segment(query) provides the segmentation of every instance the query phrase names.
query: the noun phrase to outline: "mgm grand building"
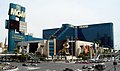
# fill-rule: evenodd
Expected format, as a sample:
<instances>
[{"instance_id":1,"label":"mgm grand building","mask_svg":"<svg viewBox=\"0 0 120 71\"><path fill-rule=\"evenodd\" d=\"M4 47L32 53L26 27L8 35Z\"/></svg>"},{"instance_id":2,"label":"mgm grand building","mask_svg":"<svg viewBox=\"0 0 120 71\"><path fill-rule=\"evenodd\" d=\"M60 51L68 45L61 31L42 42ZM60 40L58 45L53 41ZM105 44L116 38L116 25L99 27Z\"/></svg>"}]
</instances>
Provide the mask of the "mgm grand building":
<instances>
[{"instance_id":1,"label":"mgm grand building","mask_svg":"<svg viewBox=\"0 0 120 71\"><path fill-rule=\"evenodd\" d=\"M43 30L43 38L47 40L53 40L54 43L50 43L48 44L53 44L49 46L49 51L48 51L50 56L62 54L62 53L67 55L68 53L68 55L79 56L81 54L86 53L90 53L91 57L96 53L102 53L103 51L103 49L114 49L113 46L114 46L113 43L113 23L100 23L100 24L84 25L76 26L69 24L62 24L62 27L58 28L46 29Z\"/></svg>"}]
</instances>

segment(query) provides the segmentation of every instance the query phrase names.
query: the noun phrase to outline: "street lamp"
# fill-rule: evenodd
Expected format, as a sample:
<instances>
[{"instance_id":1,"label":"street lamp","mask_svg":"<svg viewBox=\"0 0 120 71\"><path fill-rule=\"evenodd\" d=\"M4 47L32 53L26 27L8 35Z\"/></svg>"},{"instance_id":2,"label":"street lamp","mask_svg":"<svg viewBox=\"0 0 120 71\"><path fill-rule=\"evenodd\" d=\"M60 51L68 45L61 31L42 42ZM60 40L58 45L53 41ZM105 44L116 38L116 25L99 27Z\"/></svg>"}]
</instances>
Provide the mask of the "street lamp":
<instances>
[{"instance_id":1,"label":"street lamp","mask_svg":"<svg viewBox=\"0 0 120 71\"><path fill-rule=\"evenodd\" d=\"M114 71L116 71L116 66L117 64L115 56L116 56L115 53L115 49L114 51L114 62L113 63L114 67Z\"/></svg>"}]
</instances>

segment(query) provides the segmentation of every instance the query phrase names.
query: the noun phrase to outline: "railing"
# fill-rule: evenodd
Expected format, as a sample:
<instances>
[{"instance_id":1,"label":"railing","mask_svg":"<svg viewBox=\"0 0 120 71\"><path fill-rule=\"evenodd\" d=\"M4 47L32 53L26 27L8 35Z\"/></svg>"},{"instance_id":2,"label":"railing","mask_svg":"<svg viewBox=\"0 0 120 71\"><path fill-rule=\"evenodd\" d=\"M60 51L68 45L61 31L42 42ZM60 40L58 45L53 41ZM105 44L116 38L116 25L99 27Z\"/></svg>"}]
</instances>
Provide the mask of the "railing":
<instances>
[{"instance_id":1,"label":"railing","mask_svg":"<svg viewBox=\"0 0 120 71\"><path fill-rule=\"evenodd\" d=\"M119 54L120 56L120 51L117 52L112 54L115 56L116 58Z\"/></svg>"},{"instance_id":2,"label":"railing","mask_svg":"<svg viewBox=\"0 0 120 71\"><path fill-rule=\"evenodd\" d=\"M53 36L57 36L55 37L59 36L66 28L67 27L62 27L56 31L52 36L50 36L51 39L52 37Z\"/></svg>"},{"instance_id":3,"label":"railing","mask_svg":"<svg viewBox=\"0 0 120 71\"><path fill-rule=\"evenodd\" d=\"M38 61L40 60L35 54L31 53L29 53L28 56L32 59Z\"/></svg>"}]
</instances>

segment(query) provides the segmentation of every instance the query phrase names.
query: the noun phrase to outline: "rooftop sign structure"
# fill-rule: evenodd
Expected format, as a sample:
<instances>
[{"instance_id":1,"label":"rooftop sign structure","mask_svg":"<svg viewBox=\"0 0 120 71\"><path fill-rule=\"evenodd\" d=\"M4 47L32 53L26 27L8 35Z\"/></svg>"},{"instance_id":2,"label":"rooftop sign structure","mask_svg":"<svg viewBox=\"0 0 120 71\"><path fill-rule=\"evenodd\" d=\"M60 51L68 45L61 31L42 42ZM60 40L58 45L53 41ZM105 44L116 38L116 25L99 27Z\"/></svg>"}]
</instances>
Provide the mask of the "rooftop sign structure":
<instances>
[{"instance_id":1,"label":"rooftop sign structure","mask_svg":"<svg viewBox=\"0 0 120 71\"><path fill-rule=\"evenodd\" d=\"M19 5L15 5L17 6L15 8L13 4L12 8L11 6L9 10L9 15L15 15L16 17L20 17L25 18L26 16L25 12L21 10L23 9L21 8L25 8Z\"/></svg>"}]
</instances>

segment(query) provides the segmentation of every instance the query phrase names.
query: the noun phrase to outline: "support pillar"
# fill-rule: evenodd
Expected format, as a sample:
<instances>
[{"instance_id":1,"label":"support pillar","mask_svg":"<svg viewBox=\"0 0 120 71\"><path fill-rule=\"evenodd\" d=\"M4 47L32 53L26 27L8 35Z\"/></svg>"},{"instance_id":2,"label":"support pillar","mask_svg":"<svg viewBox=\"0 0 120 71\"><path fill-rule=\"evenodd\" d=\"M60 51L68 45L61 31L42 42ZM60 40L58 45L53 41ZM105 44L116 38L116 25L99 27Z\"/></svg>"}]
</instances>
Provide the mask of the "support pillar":
<instances>
[{"instance_id":1,"label":"support pillar","mask_svg":"<svg viewBox=\"0 0 120 71\"><path fill-rule=\"evenodd\" d=\"M78 52L77 48L78 50L77 43L77 39L79 38L75 38L75 54L76 58L78 55L77 50Z\"/></svg>"},{"instance_id":2,"label":"support pillar","mask_svg":"<svg viewBox=\"0 0 120 71\"><path fill-rule=\"evenodd\" d=\"M54 48L54 57L56 54L56 36L53 36Z\"/></svg>"}]
</instances>

